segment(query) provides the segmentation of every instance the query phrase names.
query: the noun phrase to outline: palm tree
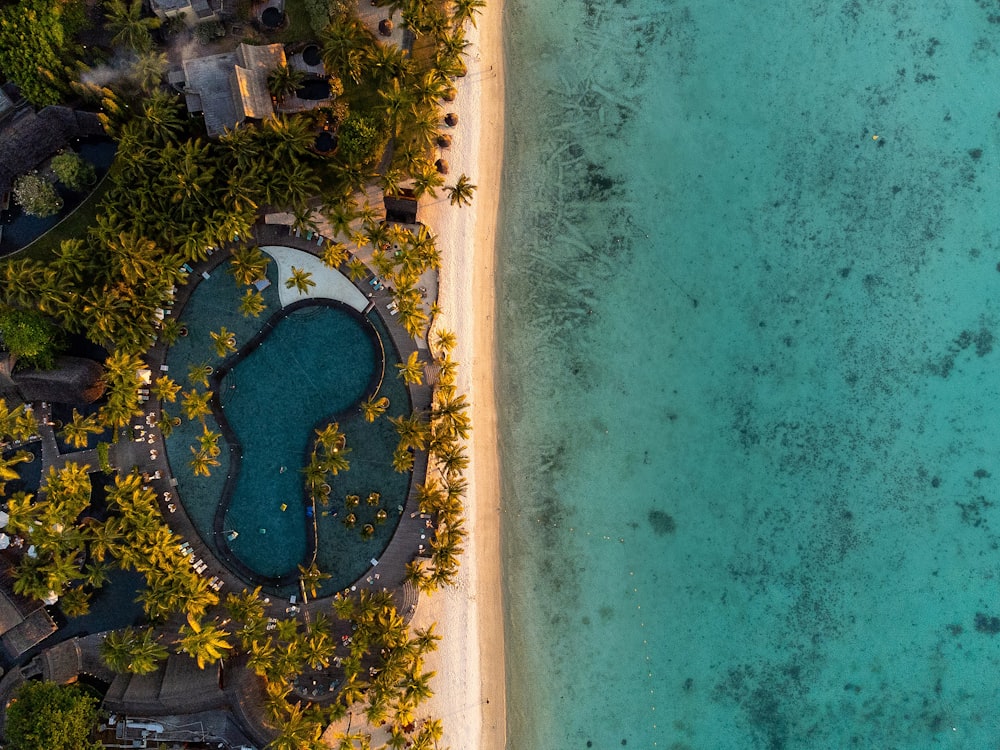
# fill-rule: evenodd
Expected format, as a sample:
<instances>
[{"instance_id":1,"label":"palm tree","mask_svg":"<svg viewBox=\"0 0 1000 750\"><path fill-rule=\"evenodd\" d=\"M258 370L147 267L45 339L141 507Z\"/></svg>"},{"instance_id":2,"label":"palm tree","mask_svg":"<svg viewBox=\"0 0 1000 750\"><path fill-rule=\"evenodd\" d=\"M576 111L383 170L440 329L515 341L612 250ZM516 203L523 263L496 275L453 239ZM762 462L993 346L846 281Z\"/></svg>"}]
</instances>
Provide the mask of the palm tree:
<instances>
[{"instance_id":1,"label":"palm tree","mask_svg":"<svg viewBox=\"0 0 1000 750\"><path fill-rule=\"evenodd\" d=\"M457 343L457 338L454 332L446 329L439 329L435 335L434 347L440 351L447 353L454 349Z\"/></svg>"},{"instance_id":2,"label":"palm tree","mask_svg":"<svg viewBox=\"0 0 1000 750\"><path fill-rule=\"evenodd\" d=\"M263 310L267 308L262 294L251 289L247 289L239 304L239 310L244 317L259 317Z\"/></svg>"},{"instance_id":3,"label":"palm tree","mask_svg":"<svg viewBox=\"0 0 1000 750\"><path fill-rule=\"evenodd\" d=\"M207 363L193 363L189 366L187 376L189 381L194 385L200 385L206 389L209 385L209 378L215 369ZM175 384L176 389L180 391L180 386Z\"/></svg>"},{"instance_id":4,"label":"palm tree","mask_svg":"<svg viewBox=\"0 0 1000 750\"><path fill-rule=\"evenodd\" d=\"M360 258L354 257L347 262L346 266L349 278L354 281L358 281L364 279L368 272L367 266Z\"/></svg>"},{"instance_id":5,"label":"palm tree","mask_svg":"<svg viewBox=\"0 0 1000 750\"><path fill-rule=\"evenodd\" d=\"M321 256L322 263L330 268L335 269L348 260L349 254L347 246L342 243L336 243L328 241L324 244Z\"/></svg>"},{"instance_id":6,"label":"palm tree","mask_svg":"<svg viewBox=\"0 0 1000 750\"><path fill-rule=\"evenodd\" d=\"M147 674L156 670L160 662L167 658L168 650L157 639L151 627L137 633L131 626L121 630L113 631L106 636L100 647L100 654L105 663L112 671L120 673Z\"/></svg>"},{"instance_id":7,"label":"palm tree","mask_svg":"<svg viewBox=\"0 0 1000 750\"><path fill-rule=\"evenodd\" d=\"M351 224L357 217L353 200L349 198L345 198L333 204L324 207L324 214L331 227L332 231L335 236L341 236L346 237L350 235L351 231Z\"/></svg>"},{"instance_id":8,"label":"palm tree","mask_svg":"<svg viewBox=\"0 0 1000 750\"><path fill-rule=\"evenodd\" d=\"M312 274L302 269L291 266L291 276L284 282L287 289L295 288L301 294L307 293L310 288L317 284L311 278Z\"/></svg>"},{"instance_id":9,"label":"palm tree","mask_svg":"<svg viewBox=\"0 0 1000 750\"><path fill-rule=\"evenodd\" d=\"M481 13L486 4L485 0L452 0L453 5L452 16L452 21L455 26L461 26L467 20L471 22L474 27L476 26L476 20L475 15Z\"/></svg>"},{"instance_id":10,"label":"palm tree","mask_svg":"<svg viewBox=\"0 0 1000 750\"><path fill-rule=\"evenodd\" d=\"M424 193L436 198L436 188L444 185L444 178L433 164L425 159L418 164L416 171L412 172L413 186L414 196L420 198Z\"/></svg>"},{"instance_id":11,"label":"palm tree","mask_svg":"<svg viewBox=\"0 0 1000 750\"><path fill-rule=\"evenodd\" d=\"M472 184L469 179L464 173L459 176L454 185L446 187L451 205L457 205L460 207L464 205L471 205L472 199L472 195L477 186Z\"/></svg>"},{"instance_id":12,"label":"palm tree","mask_svg":"<svg viewBox=\"0 0 1000 750\"><path fill-rule=\"evenodd\" d=\"M177 653L185 653L196 659L199 668L204 669L206 665L214 664L224 656L225 652L232 649L232 645L228 641L228 635L219 628L216 619L205 624L189 614L187 618L187 624L181 626L179 633L180 637L174 642L178 646Z\"/></svg>"},{"instance_id":13,"label":"palm tree","mask_svg":"<svg viewBox=\"0 0 1000 750\"><path fill-rule=\"evenodd\" d=\"M165 53L150 51L139 55L132 67L131 74L142 91L148 94L157 89L167 68L168 61Z\"/></svg>"},{"instance_id":14,"label":"palm tree","mask_svg":"<svg viewBox=\"0 0 1000 750\"><path fill-rule=\"evenodd\" d=\"M423 381L423 373L424 363L419 360L419 353L416 351L412 351L405 363L397 363L396 366L399 371L399 375L403 380L406 385L420 385Z\"/></svg>"},{"instance_id":15,"label":"palm tree","mask_svg":"<svg viewBox=\"0 0 1000 750\"><path fill-rule=\"evenodd\" d=\"M378 398L373 395L361 403L360 408L366 422L371 423L373 422L386 411L390 403L388 398L383 396Z\"/></svg>"},{"instance_id":16,"label":"palm tree","mask_svg":"<svg viewBox=\"0 0 1000 750\"><path fill-rule=\"evenodd\" d=\"M172 403L176 401L178 393L181 391L181 386L174 381L167 375L162 375L155 380L151 387L151 392L153 396L163 402L167 402Z\"/></svg>"},{"instance_id":17,"label":"palm tree","mask_svg":"<svg viewBox=\"0 0 1000 750\"><path fill-rule=\"evenodd\" d=\"M310 596L315 598L319 587L324 580L331 578L330 574L320 571L314 560L307 568L299 564L298 568L300 573L300 581L303 587L310 592Z\"/></svg>"},{"instance_id":18,"label":"palm tree","mask_svg":"<svg viewBox=\"0 0 1000 750\"><path fill-rule=\"evenodd\" d=\"M218 442L221 437L221 433L208 429L207 425L203 425L203 433L198 437L198 441L200 448L200 452L203 452L213 458L219 455L221 451L218 446Z\"/></svg>"},{"instance_id":19,"label":"palm tree","mask_svg":"<svg viewBox=\"0 0 1000 750\"><path fill-rule=\"evenodd\" d=\"M409 448L421 450L425 447L429 428L428 423L421 419L417 413L396 417L390 417L389 421L394 425L400 437L400 444L404 449Z\"/></svg>"},{"instance_id":20,"label":"palm tree","mask_svg":"<svg viewBox=\"0 0 1000 750\"><path fill-rule=\"evenodd\" d=\"M210 336L213 342L216 354L220 357L224 357L237 350L235 334L227 329L224 325L218 332L210 332Z\"/></svg>"},{"instance_id":21,"label":"palm tree","mask_svg":"<svg viewBox=\"0 0 1000 750\"><path fill-rule=\"evenodd\" d=\"M244 248L238 248L233 251L229 266L229 270L238 284L249 285L266 276L266 269L272 259L263 253L259 247L252 246Z\"/></svg>"},{"instance_id":22,"label":"palm tree","mask_svg":"<svg viewBox=\"0 0 1000 750\"><path fill-rule=\"evenodd\" d=\"M199 392L193 388L188 392L183 393L182 409L185 416L188 420L200 419L204 422L204 417L211 413L210 400L213 394L211 391Z\"/></svg>"},{"instance_id":23,"label":"palm tree","mask_svg":"<svg viewBox=\"0 0 1000 750\"><path fill-rule=\"evenodd\" d=\"M200 476L209 477L211 474L211 468L219 466L220 462L205 450L198 451L192 446L188 446L194 457L188 462L194 476Z\"/></svg>"},{"instance_id":24,"label":"palm tree","mask_svg":"<svg viewBox=\"0 0 1000 750\"><path fill-rule=\"evenodd\" d=\"M91 414L85 417L73 408L71 422L67 423L61 433L64 440L75 448L81 449L87 447L90 434L100 434L104 428L98 423L97 414Z\"/></svg>"},{"instance_id":25,"label":"palm tree","mask_svg":"<svg viewBox=\"0 0 1000 750\"><path fill-rule=\"evenodd\" d=\"M9 456L0 456L0 494L4 493L7 481L16 481L20 476L18 471L13 467L21 463L26 463L34 460L34 455L27 451L21 450Z\"/></svg>"},{"instance_id":26,"label":"palm tree","mask_svg":"<svg viewBox=\"0 0 1000 750\"><path fill-rule=\"evenodd\" d=\"M286 64L281 64L272 70L267 77L267 84L269 92L277 101L281 102L288 96L293 94L301 87L304 80L304 75L301 71Z\"/></svg>"},{"instance_id":27,"label":"palm tree","mask_svg":"<svg viewBox=\"0 0 1000 750\"><path fill-rule=\"evenodd\" d=\"M151 31L159 27L162 21L155 17L142 18L142 0L130 0L127 5L125 0L110 0L105 13L108 28L114 32L112 43L116 45L121 45L140 53L146 52L152 45Z\"/></svg>"},{"instance_id":28,"label":"palm tree","mask_svg":"<svg viewBox=\"0 0 1000 750\"><path fill-rule=\"evenodd\" d=\"M392 466L394 470L399 473L405 473L413 469L415 457L412 452L403 447L399 446L394 450L392 458Z\"/></svg>"},{"instance_id":29,"label":"palm tree","mask_svg":"<svg viewBox=\"0 0 1000 750\"><path fill-rule=\"evenodd\" d=\"M309 712L303 710L300 701L293 704L285 703L285 713L276 721L279 734L268 747L274 750L311 750L328 747L320 739L323 729L323 725L312 717Z\"/></svg>"},{"instance_id":30,"label":"palm tree","mask_svg":"<svg viewBox=\"0 0 1000 750\"><path fill-rule=\"evenodd\" d=\"M412 93L409 88L403 86L398 78L393 78L385 86L377 91L382 103L382 110L388 119L390 134L394 137L399 134L399 120L401 114L408 111L413 101Z\"/></svg>"}]
</instances>

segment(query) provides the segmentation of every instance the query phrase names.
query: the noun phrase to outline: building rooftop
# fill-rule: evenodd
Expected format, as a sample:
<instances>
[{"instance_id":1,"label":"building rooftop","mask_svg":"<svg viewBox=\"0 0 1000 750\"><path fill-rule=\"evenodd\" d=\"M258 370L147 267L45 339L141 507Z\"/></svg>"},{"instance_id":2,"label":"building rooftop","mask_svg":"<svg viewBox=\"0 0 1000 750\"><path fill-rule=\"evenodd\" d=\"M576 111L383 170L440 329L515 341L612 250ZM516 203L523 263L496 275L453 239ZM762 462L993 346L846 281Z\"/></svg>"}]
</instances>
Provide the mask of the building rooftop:
<instances>
[{"instance_id":1,"label":"building rooftop","mask_svg":"<svg viewBox=\"0 0 1000 750\"><path fill-rule=\"evenodd\" d=\"M273 115L274 111L267 83L267 77L272 70L286 62L283 44L251 45L244 43L231 52L186 60L183 64L185 77L185 93L189 111L203 113L208 136L216 137L247 119L265 119Z\"/></svg>"}]
</instances>

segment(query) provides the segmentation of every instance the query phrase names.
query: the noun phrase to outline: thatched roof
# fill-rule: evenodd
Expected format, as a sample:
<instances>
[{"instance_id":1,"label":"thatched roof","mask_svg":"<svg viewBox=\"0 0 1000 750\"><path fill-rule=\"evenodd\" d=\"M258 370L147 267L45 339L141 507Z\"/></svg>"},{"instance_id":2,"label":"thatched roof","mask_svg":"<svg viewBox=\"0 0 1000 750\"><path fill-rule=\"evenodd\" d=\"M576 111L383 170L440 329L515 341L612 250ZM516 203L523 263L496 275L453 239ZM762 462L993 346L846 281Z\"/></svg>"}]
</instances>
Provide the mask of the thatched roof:
<instances>
[{"instance_id":1,"label":"thatched roof","mask_svg":"<svg viewBox=\"0 0 1000 750\"><path fill-rule=\"evenodd\" d=\"M103 134L103 129L95 114L77 111L64 107L45 107L37 113L30 109L25 109L0 123L0 194L10 190L16 177L33 169L46 159L69 144L72 139Z\"/></svg>"},{"instance_id":2,"label":"thatched roof","mask_svg":"<svg viewBox=\"0 0 1000 750\"><path fill-rule=\"evenodd\" d=\"M174 655L167 660L159 697L160 703L165 707L193 706L206 707L212 705L223 706L226 702L225 695L219 687L219 674L217 668L200 669L194 659L183 655Z\"/></svg>"},{"instance_id":3,"label":"thatched roof","mask_svg":"<svg viewBox=\"0 0 1000 750\"><path fill-rule=\"evenodd\" d=\"M61 684L64 684L75 681L82 670L81 663L81 655L77 639L72 638L47 649L36 658L41 664L43 679Z\"/></svg>"},{"instance_id":4,"label":"thatched roof","mask_svg":"<svg viewBox=\"0 0 1000 750\"><path fill-rule=\"evenodd\" d=\"M12 377L18 395L25 401L45 401L70 404L91 403L102 396L105 388L102 381L103 367L92 359L63 356L56 359L56 369L44 371L38 370L27 370L15 372ZM0 395L4 395L3 384L0 379Z\"/></svg>"},{"instance_id":5,"label":"thatched roof","mask_svg":"<svg viewBox=\"0 0 1000 750\"><path fill-rule=\"evenodd\" d=\"M398 196L385 195L384 199L384 203L386 214L386 221L390 222L406 224L415 224L416 220L418 203L416 198L404 195Z\"/></svg>"},{"instance_id":6,"label":"thatched roof","mask_svg":"<svg viewBox=\"0 0 1000 750\"><path fill-rule=\"evenodd\" d=\"M18 624L23 620L23 616L21 612L14 602L4 593L0 591L0 634L7 632Z\"/></svg>"},{"instance_id":7,"label":"thatched roof","mask_svg":"<svg viewBox=\"0 0 1000 750\"><path fill-rule=\"evenodd\" d=\"M28 615L23 621L7 632L0 636L0 641L9 655L14 658L27 651L57 630L57 626L44 608L39 608Z\"/></svg>"}]
</instances>

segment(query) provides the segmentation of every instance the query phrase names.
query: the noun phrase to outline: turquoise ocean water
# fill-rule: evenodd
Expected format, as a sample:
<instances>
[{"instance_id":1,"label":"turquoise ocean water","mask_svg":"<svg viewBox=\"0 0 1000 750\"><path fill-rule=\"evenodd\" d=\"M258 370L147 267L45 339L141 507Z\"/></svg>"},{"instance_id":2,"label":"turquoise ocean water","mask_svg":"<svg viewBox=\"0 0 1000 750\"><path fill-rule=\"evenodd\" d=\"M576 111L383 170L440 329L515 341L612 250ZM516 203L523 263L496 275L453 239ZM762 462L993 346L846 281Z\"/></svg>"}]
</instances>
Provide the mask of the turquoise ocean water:
<instances>
[{"instance_id":1,"label":"turquoise ocean water","mask_svg":"<svg viewBox=\"0 0 1000 750\"><path fill-rule=\"evenodd\" d=\"M650 0L506 0L507 132L499 266L500 403L510 747L519 750L642 748L987 748L1000 746L1000 427L1000 285L997 204L1000 119L1000 6L996 2L779 0L771 3Z\"/></svg>"}]
</instances>

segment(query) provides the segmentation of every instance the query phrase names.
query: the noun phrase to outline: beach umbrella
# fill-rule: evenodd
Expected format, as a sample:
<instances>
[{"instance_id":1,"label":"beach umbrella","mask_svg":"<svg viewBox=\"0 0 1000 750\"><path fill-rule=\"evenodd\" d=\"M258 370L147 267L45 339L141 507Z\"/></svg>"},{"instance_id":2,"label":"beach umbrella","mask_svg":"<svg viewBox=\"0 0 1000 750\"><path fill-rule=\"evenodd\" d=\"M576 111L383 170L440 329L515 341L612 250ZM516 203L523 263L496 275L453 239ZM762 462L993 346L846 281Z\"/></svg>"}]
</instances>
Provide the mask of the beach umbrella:
<instances>
[{"instance_id":1,"label":"beach umbrella","mask_svg":"<svg viewBox=\"0 0 1000 750\"><path fill-rule=\"evenodd\" d=\"M37 553L35 545L30 545L27 551L27 556L33 558L37 558Z\"/></svg>"},{"instance_id":2,"label":"beach umbrella","mask_svg":"<svg viewBox=\"0 0 1000 750\"><path fill-rule=\"evenodd\" d=\"M441 98L445 101L450 102L454 101L457 96L457 89L453 87L450 87L443 93Z\"/></svg>"},{"instance_id":3,"label":"beach umbrella","mask_svg":"<svg viewBox=\"0 0 1000 750\"><path fill-rule=\"evenodd\" d=\"M444 119L445 124L450 127L453 127L457 125L459 121L459 117L456 113L450 112L452 113L447 113Z\"/></svg>"}]
</instances>

